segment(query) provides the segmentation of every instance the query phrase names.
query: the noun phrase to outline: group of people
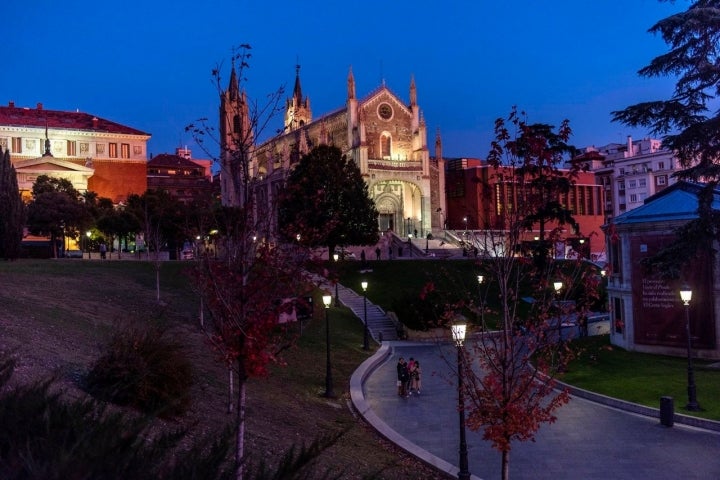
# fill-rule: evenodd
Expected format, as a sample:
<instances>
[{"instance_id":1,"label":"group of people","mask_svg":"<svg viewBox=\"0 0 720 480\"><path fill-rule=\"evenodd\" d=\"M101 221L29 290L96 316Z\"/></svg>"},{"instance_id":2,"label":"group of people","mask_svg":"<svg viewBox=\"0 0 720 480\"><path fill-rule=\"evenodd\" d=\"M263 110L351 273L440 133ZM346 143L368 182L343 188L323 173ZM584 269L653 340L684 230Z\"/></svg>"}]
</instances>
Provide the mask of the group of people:
<instances>
[{"instance_id":1,"label":"group of people","mask_svg":"<svg viewBox=\"0 0 720 480\"><path fill-rule=\"evenodd\" d=\"M402 397L409 397L414 391L416 395L420 395L421 385L421 372L420 363L412 357L406 362L404 358L400 357L397 364L397 379L398 395Z\"/></svg>"}]
</instances>

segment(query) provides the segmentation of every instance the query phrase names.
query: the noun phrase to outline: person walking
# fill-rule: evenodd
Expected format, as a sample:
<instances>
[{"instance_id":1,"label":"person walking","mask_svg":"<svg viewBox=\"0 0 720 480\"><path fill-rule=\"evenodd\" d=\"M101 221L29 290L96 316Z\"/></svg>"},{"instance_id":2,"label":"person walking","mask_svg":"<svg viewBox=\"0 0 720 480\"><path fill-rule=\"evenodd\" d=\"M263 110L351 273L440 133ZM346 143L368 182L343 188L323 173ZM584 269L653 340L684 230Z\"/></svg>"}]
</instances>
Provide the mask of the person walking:
<instances>
[{"instance_id":1,"label":"person walking","mask_svg":"<svg viewBox=\"0 0 720 480\"><path fill-rule=\"evenodd\" d=\"M407 362L408 375L407 390L409 395L413 394L412 393L412 381L416 366L416 362L413 357L410 357L408 363Z\"/></svg>"},{"instance_id":2,"label":"person walking","mask_svg":"<svg viewBox=\"0 0 720 480\"><path fill-rule=\"evenodd\" d=\"M376 256L376 260L380 260L381 256L381 249L378 247L376 247L375 252Z\"/></svg>"},{"instance_id":3,"label":"person walking","mask_svg":"<svg viewBox=\"0 0 720 480\"><path fill-rule=\"evenodd\" d=\"M397 379L398 395L402 397L407 397L407 388L409 379L409 375L407 365L403 357L400 357L396 366L397 370Z\"/></svg>"},{"instance_id":4,"label":"person walking","mask_svg":"<svg viewBox=\"0 0 720 480\"><path fill-rule=\"evenodd\" d=\"M105 242L101 243L99 247L100 257L102 260L106 259L106 255L107 249Z\"/></svg>"}]
</instances>

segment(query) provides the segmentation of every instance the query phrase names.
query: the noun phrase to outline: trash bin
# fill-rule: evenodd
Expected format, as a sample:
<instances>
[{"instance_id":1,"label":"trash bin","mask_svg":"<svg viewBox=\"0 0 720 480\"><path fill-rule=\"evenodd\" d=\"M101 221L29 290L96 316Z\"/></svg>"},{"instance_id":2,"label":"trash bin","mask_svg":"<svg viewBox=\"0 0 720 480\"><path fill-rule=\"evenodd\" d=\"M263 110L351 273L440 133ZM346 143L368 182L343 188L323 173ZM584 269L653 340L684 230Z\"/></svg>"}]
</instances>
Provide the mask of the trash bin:
<instances>
[{"instance_id":1,"label":"trash bin","mask_svg":"<svg viewBox=\"0 0 720 480\"><path fill-rule=\"evenodd\" d=\"M674 405L673 398L668 396L663 396L660 400L660 421L661 425L668 427L672 427L674 422Z\"/></svg>"}]
</instances>

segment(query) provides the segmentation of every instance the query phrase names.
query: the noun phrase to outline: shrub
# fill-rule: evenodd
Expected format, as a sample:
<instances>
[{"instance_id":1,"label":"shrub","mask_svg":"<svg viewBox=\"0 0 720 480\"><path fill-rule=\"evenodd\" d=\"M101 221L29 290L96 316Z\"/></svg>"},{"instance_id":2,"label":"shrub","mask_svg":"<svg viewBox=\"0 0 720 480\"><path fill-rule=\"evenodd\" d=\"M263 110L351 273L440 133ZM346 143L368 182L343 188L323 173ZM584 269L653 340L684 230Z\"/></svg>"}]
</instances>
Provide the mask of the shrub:
<instances>
[{"instance_id":1,"label":"shrub","mask_svg":"<svg viewBox=\"0 0 720 480\"><path fill-rule=\"evenodd\" d=\"M189 404L192 381L192 367L187 359L182 345L170 339L165 331L155 328L140 329L131 327L117 332L106 347L106 351L92 366L85 379L87 391L99 398L121 405L131 406L143 412L166 416L175 416L183 413Z\"/></svg>"}]
</instances>

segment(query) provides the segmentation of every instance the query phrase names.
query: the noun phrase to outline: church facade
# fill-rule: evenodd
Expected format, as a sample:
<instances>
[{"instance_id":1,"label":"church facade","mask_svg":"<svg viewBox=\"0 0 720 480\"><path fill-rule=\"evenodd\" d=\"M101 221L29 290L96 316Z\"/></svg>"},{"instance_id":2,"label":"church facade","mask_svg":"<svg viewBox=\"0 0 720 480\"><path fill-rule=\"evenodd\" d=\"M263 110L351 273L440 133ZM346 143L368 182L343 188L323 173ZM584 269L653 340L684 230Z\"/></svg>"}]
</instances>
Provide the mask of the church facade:
<instances>
[{"instance_id":1,"label":"church facade","mask_svg":"<svg viewBox=\"0 0 720 480\"><path fill-rule=\"evenodd\" d=\"M253 178L256 204L273 214L273 204L277 191L282 189L288 172L299 159L317 145L325 144L337 147L358 166L379 212L378 229L383 232L390 230L401 236L415 235L424 237L432 231L441 229L441 215L433 213L445 211L444 172L441 141L438 133L435 144L435 157L431 159L427 141L427 127L417 100L417 91L414 79L409 82L409 102L404 101L383 83L373 91L361 98L356 97L355 78L351 69L347 77L347 95L344 105L332 112L316 117L312 114L309 97L303 95L298 66L292 97L286 100L283 130L278 136L259 144L252 144L245 153L250 160L249 174ZM245 132L245 138L250 139L244 119L248 118L246 99L241 93L233 69L228 90L221 96L220 121L221 133L226 140L224 151L231 146L231 133ZM222 180L224 204L239 204L231 178ZM230 170L223 165L222 172Z\"/></svg>"}]
</instances>

